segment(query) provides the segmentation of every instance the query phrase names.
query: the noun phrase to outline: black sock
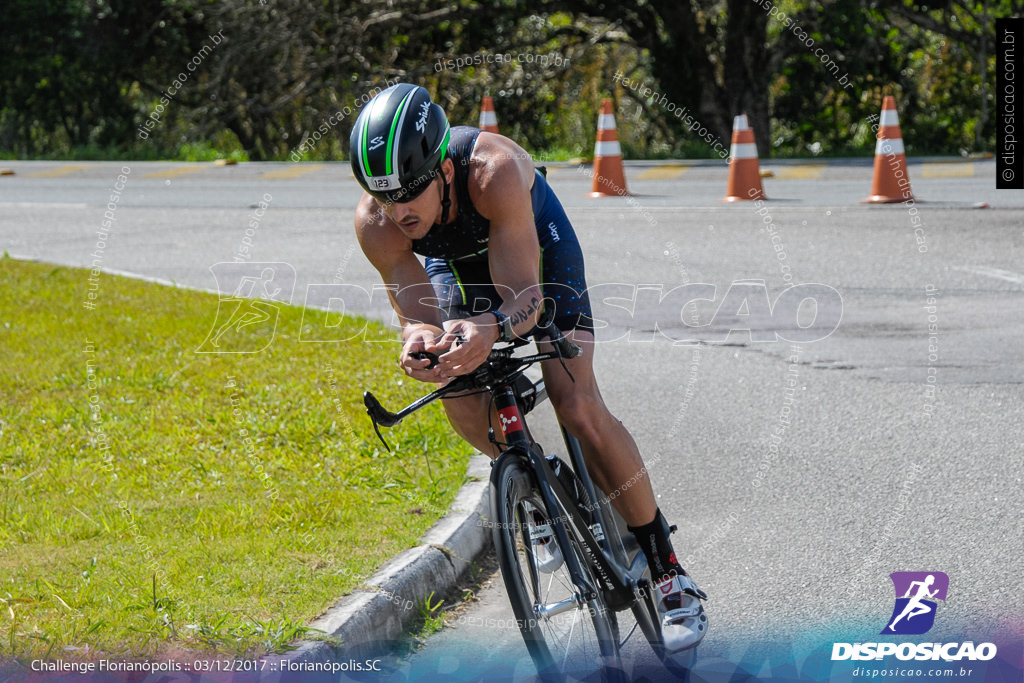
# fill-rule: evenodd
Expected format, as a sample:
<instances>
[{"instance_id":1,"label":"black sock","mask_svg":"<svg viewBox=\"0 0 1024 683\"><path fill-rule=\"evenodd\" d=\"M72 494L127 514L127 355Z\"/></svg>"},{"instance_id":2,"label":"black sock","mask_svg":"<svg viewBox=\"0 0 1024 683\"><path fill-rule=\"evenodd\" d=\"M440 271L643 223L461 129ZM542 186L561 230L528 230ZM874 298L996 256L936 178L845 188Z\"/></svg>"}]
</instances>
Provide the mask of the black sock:
<instances>
[{"instance_id":1,"label":"black sock","mask_svg":"<svg viewBox=\"0 0 1024 683\"><path fill-rule=\"evenodd\" d=\"M647 524L638 527L626 526L629 530L635 534L651 568L652 579L656 582L675 575L686 575L685 571L678 563L669 537L670 531L669 526L659 508L654 520Z\"/></svg>"}]
</instances>

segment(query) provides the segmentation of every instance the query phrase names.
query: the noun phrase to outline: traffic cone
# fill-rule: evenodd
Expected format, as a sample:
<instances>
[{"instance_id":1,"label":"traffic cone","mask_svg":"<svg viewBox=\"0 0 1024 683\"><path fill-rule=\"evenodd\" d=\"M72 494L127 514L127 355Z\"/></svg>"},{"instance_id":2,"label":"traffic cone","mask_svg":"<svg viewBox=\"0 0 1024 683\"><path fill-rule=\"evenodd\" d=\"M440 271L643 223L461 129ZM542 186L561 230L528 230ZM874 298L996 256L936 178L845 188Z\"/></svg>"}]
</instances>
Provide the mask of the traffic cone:
<instances>
[{"instance_id":1,"label":"traffic cone","mask_svg":"<svg viewBox=\"0 0 1024 683\"><path fill-rule=\"evenodd\" d=\"M603 100L598 122L597 136L594 151L594 169L592 191L589 196L593 198L612 196L628 196L620 147L618 140L611 99L607 98Z\"/></svg>"},{"instance_id":2,"label":"traffic cone","mask_svg":"<svg viewBox=\"0 0 1024 683\"><path fill-rule=\"evenodd\" d=\"M482 101L479 123L479 129L486 132L499 133L492 97L485 95Z\"/></svg>"},{"instance_id":3,"label":"traffic cone","mask_svg":"<svg viewBox=\"0 0 1024 683\"><path fill-rule=\"evenodd\" d=\"M877 135L874 166L874 174L871 193L862 203L895 203L913 199L911 191L907 165L894 96L885 96Z\"/></svg>"},{"instance_id":4,"label":"traffic cone","mask_svg":"<svg viewBox=\"0 0 1024 683\"><path fill-rule=\"evenodd\" d=\"M757 149L753 130L749 127L747 114L735 116L730 152L729 173L726 197L722 201L730 202L760 199L766 199L761 182Z\"/></svg>"}]
</instances>

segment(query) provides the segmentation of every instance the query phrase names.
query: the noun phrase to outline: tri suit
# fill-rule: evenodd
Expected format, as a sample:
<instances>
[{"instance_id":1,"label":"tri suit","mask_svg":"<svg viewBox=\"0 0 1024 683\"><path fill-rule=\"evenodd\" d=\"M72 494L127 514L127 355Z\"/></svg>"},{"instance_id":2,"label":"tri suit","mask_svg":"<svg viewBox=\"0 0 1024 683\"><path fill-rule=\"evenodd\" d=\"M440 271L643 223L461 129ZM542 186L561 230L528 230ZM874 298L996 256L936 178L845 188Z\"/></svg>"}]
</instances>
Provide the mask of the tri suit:
<instances>
[{"instance_id":1,"label":"tri suit","mask_svg":"<svg viewBox=\"0 0 1024 683\"><path fill-rule=\"evenodd\" d=\"M461 318L497 309L503 300L492 281L488 262L489 220L480 215L473 205L469 194L468 183L472 155L480 130L471 126L452 127L448 155L454 164L455 172L453 186L457 199L457 217L446 225L434 224L425 237L412 241L413 252L426 257L425 267L446 318ZM559 201L541 173L536 171L531 193L533 213L541 252L541 282L547 305L554 304L554 323L562 331L577 329L594 332L585 276L583 256L577 237Z\"/></svg>"}]
</instances>

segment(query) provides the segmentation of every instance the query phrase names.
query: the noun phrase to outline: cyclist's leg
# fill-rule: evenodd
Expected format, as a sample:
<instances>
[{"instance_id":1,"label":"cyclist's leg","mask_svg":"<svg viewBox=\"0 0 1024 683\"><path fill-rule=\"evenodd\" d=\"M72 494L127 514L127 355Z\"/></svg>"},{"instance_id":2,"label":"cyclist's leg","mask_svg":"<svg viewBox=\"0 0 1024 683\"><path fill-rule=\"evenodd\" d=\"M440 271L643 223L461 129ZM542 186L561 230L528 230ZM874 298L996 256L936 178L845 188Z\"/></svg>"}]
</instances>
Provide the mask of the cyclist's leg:
<instances>
[{"instance_id":1,"label":"cyclist's leg","mask_svg":"<svg viewBox=\"0 0 1024 683\"><path fill-rule=\"evenodd\" d=\"M561 421L580 441L592 478L605 493L630 528L635 530L656 579L670 573L682 573L668 539L668 526L657 507L649 477L636 444L629 432L610 412L602 399L593 371L594 337L583 255L574 230L557 198L543 179L537 177L534 187L534 210L542 252L542 278L546 305L554 306L554 323L563 331L572 335L585 350L581 356L569 361L575 382L554 364L544 367L547 390Z\"/></svg>"},{"instance_id":2,"label":"cyclist's leg","mask_svg":"<svg viewBox=\"0 0 1024 683\"><path fill-rule=\"evenodd\" d=\"M494 409L490 404L490 394L479 394L458 398L446 398L441 400L450 423L455 431L475 448L493 459L499 455L499 449L488 440L488 428L489 424L494 426L496 430L500 422Z\"/></svg>"},{"instance_id":3,"label":"cyclist's leg","mask_svg":"<svg viewBox=\"0 0 1024 683\"><path fill-rule=\"evenodd\" d=\"M699 600L706 598L678 562L669 535L669 525L657 506L647 472L634 440L624 426L610 412L601 397L593 371L593 333L576 328L569 336L585 350L581 356L565 361L575 380L571 380L559 365L547 364L544 369L547 391L561 422L580 442L588 469L596 485L603 490L636 537L647 559L655 586L654 602L660 619L663 643L666 651L675 652L696 646L707 632L708 619Z\"/></svg>"},{"instance_id":4,"label":"cyclist's leg","mask_svg":"<svg viewBox=\"0 0 1024 683\"><path fill-rule=\"evenodd\" d=\"M629 526L639 526L656 519L657 507L650 482L636 443L621 422L611 414L601 396L593 370L594 339L590 304L585 277L585 266L579 242L557 198L549 190L542 204L535 196L535 213L538 217L538 236L543 246L541 266L546 307L553 307L554 324L583 348L582 356L565 361L572 375L571 379L559 365L550 362L543 367L546 388L560 421L580 442L589 471L596 485L610 497L613 505ZM542 179L537 179L534 192L544 188Z\"/></svg>"},{"instance_id":5,"label":"cyclist's leg","mask_svg":"<svg viewBox=\"0 0 1024 683\"><path fill-rule=\"evenodd\" d=\"M608 409L601 395L593 370L594 336L589 330L575 329L565 333L584 350L582 356L564 361L572 376L571 379L560 366L553 363L546 364L543 369L547 392L560 421L580 442L588 469L595 484L611 499L611 503L629 526L640 526L656 518L657 507L648 475L636 443L627 429Z\"/></svg>"},{"instance_id":6,"label":"cyclist's leg","mask_svg":"<svg viewBox=\"0 0 1024 683\"><path fill-rule=\"evenodd\" d=\"M551 364L544 368L547 391L561 421L580 441L591 476L608 497L636 537L645 555L657 588L657 610L661 617L663 642L667 650L674 651L695 646L707 631L707 619L699 600L707 597L697 588L677 561L669 536L670 528L657 506L649 477L635 442L627 430L610 412L601 397L593 371L594 340L582 252L572 227L555 195L539 179L535 183L534 209L543 256L542 269L546 305L555 305L555 324L574 339L585 351L580 357L566 361L573 374L575 382L558 366Z\"/></svg>"}]
</instances>

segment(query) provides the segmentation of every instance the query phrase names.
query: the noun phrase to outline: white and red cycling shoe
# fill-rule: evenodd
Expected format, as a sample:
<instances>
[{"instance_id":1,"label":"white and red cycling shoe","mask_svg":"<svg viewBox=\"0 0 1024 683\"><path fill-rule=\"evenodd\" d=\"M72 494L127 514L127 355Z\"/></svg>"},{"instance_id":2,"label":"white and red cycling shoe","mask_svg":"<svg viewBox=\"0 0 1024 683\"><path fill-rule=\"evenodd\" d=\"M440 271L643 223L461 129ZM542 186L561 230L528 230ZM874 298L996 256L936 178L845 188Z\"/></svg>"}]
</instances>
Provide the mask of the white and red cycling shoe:
<instances>
[{"instance_id":1,"label":"white and red cycling shoe","mask_svg":"<svg viewBox=\"0 0 1024 683\"><path fill-rule=\"evenodd\" d=\"M664 647L668 652L676 652L694 647L705 637L708 627L708 620L700 600L707 600L707 595L699 589L688 575L676 575L660 581L657 585L657 593L658 609L662 619L662 628Z\"/></svg>"}]
</instances>

